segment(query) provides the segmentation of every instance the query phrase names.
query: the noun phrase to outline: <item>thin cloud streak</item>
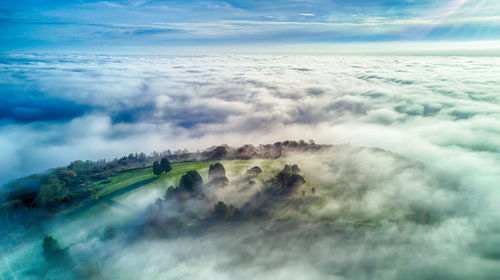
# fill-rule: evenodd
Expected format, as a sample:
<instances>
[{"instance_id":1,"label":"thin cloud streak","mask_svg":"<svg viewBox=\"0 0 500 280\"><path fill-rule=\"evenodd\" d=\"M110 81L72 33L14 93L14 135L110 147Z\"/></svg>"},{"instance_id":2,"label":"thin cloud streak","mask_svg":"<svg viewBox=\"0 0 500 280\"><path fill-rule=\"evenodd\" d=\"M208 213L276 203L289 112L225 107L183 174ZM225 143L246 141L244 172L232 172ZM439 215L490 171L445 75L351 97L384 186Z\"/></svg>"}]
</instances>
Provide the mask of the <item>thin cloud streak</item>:
<instances>
[{"instance_id":1,"label":"thin cloud streak","mask_svg":"<svg viewBox=\"0 0 500 280\"><path fill-rule=\"evenodd\" d=\"M88 3L68 3L52 2L34 9L29 4L22 7L12 4L5 4L3 18L0 22L3 28L0 37L4 42L2 48L8 50L38 46L47 48L88 47L110 47L118 45L139 46L168 46L172 44L190 46L203 44L212 45L271 43L365 42L405 40L457 40L476 39L489 40L498 39L500 25L493 11L500 11L500 5L489 0L478 3L463 0L442 2L435 0L395 3L391 1L340 1L328 2L319 0L305 2L276 1L255 3L235 1L227 2L199 1L162 3L156 1L136 2L122 2L108 1ZM165 29L175 29L175 33L161 30ZM148 27L149 31L134 32Z\"/></svg>"}]
</instances>

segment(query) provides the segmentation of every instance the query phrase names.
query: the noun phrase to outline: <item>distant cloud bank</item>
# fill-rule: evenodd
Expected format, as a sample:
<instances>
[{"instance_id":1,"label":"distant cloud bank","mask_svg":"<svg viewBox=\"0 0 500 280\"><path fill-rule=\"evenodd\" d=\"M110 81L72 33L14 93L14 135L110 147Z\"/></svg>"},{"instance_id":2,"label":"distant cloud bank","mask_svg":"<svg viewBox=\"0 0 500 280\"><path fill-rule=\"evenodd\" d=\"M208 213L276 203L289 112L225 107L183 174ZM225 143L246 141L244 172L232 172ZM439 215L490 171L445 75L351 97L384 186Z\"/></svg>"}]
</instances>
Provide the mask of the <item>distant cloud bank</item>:
<instances>
[{"instance_id":1,"label":"distant cloud bank","mask_svg":"<svg viewBox=\"0 0 500 280\"><path fill-rule=\"evenodd\" d=\"M197 149L216 144L266 143L286 139L313 139L322 143L348 143L384 148L463 176L472 184L492 187L499 179L499 158L500 80L493 69L500 64L497 58L442 57L296 56L234 55L183 56L31 55L2 56L0 134L0 146L2 150L0 177L2 182L57 166L65 165L76 159L110 158L131 152L183 148Z\"/></svg>"}]
</instances>

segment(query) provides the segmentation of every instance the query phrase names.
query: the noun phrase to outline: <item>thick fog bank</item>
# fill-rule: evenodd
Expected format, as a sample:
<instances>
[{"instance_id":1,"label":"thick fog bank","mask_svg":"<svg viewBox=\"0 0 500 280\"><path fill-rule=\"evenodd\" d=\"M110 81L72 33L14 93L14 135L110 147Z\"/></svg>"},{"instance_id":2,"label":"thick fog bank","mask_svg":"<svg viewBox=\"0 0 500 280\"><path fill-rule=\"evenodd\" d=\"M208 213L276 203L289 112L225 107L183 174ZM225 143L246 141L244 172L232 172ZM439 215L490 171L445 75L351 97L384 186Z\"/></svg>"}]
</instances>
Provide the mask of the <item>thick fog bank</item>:
<instances>
[{"instance_id":1,"label":"thick fog bank","mask_svg":"<svg viewBox=\"0 0 500 280\"><path fill-rule=\"evenodd\" d=\"M64 271L70 278L80 274L106 278L137 279L235 279L391 279L496 279L500 273L499 185L500 181L500 79L496 71L500 65L499 58L446 57L292 56L200 56L196 57L76 55L63 56L3 55L0 62L0 150L0 182L66 164L75 159L110 158L132 152L184 148L196 149L226 143L231 145L269 143L286 139L314 139L317 143L369 146L386 150L340 146L327 153L290 155L286 161L299 164L307 183L293 196L276 206L268 218L244 220L237 224L221 223L196 234L186 233L173 238L140 238L132 240L126 230L111 239L102 238L102 231L86 228L86 221L65 225L64 234L54 228L54 235L67 249L73 263L70 270L55 269L45 264L39 244L2 255L2 275L30 278L57 278ZM247 192L262 186L257 185L243 193L231 185L214 193L217 197L238 205L253 196ZM141 209L163 194L151 193L138 199ZM126 229L142 226L139 219ZM45 267L42 275L31 265ZM98 221L104 231L109 221Z\"/></svg>"},{"instance_id":2,"label":"thick fog bank","mask_svg":"<svg viewBox=\"0 0 500 280\"><path fill-rule=\"evenodd\" d=\"M259 216L243 215L241 219L220 221L204 229L168 236L135 235L145 225L144 220L139 220L122 229L118 227L112 235L89 231L81 241L74 241L69 251L76 267L89 269L89 258L93 271L102 278L139 279L283 279L495 279L500 273L500 258L496 249L500 243L500 228L497 222L500 218L482 194L470 189L454 176L386 151L350 146L337 146L326 152L290 155L282 161L297 164L307 182L284 199L274 198L269 215ZM237 184L239 175L229 176L230 185L207 192L208 204L196 197L182 202L193 211L211 211L207 205L220 198L239 207L252 198L249 192L257 192L261 187L247 189ZM163 210L166 214L173 213L176 202L166 200ZM61 242L68 242L75 237L61 236ZM170 223L165 228L178 226Z\"/></svg>"},{"instance_id":3,"label":"thick fog bank","mask_svg":"<svg viewBox=\"0 0 500 280\"><path fill-rule=\"evenodd\" d=\"M287 56L223 55L182 57L164 56L50 55L2 55L0 62L1 84L0 147L3 152L0 162L0 182L56 166L62 166L75 159L110 158L131 152L183 148L203 148L213 144L270 143L285 139L311 139L328 144L348 143L384 148L467 177L468 183L494 189L500 180L499 161L500 79L496 72L500 62L499 58L453 57Z\"/></svg>"}]
</instances>

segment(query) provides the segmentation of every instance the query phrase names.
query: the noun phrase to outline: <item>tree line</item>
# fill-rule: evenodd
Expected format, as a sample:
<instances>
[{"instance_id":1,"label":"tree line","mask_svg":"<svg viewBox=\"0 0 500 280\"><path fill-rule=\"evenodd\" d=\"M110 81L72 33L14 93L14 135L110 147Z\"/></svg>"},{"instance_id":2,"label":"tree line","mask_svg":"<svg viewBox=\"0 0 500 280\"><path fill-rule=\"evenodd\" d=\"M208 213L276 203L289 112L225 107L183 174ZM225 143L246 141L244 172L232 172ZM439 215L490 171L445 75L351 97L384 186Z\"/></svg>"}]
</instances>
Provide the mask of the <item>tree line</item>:
<instances>
[{"instance_id":1,"label":"tree line","mask_svg":"<svg viewBox=\"0 0 500 280\"><path fill-rule=\"evenodd\" d=\"M158 161L154 161L153 166L153 174L157 176L161 176L165 171L165 175L166 174L172 170L171 164L169 160L165 157Z\"/></svg>"}]
</instances>

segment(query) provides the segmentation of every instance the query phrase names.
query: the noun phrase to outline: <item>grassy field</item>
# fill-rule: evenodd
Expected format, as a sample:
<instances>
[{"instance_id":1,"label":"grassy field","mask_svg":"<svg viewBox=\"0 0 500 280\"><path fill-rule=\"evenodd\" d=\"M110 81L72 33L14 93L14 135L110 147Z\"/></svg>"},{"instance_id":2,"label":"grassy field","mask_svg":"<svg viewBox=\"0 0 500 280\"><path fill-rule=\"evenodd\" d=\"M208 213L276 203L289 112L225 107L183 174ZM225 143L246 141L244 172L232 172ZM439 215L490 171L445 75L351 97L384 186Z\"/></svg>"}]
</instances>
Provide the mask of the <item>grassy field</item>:
<instances>
[{"instance_id":1,"label":"grassy field","mask_svg":"<svg viewBox=\"0 0 500 280\"><path fill-rule=\"evenodd\" d=\"M148 181L148 179L154 179L156 175L153 175L151 166L122 173L114 177L106 178L110 182L102 185L103 189L98 193L97 198L103 198L111 195L125 188L141 182L148 182L140 188L147 188L153 185L161 185L159 186L169 185L178 186L181 176L191 170L195 170L199 172L203 179L207 181L209 165L217 161L210 162L184 162L172 164L172 171L159 177L155 180ZM228 178L236 177L245 172L249 168L256 165L260 166L264 171L263 177L270 177L282 168L285 162L280 159L278 160L232 160L220 161L226 169Z\"/></svg>"},{"instance_id":2,"label":"grassy field","mask_svg":"<svg viewBox=\"0 0 500 280\"><path fill-rule=\"evenodd\" d=\"M125 188L143 181L148 181L148 179L153 179L157 176L153 174L151 165L144 168L125 172L115 176L107 178L110 182L102 185L103 189L98 193L97 198L103 198L111 195ZM181 162L181 163L172 163L172 171L159 177L155 180L144 185L145 188L147 185L160 183L169 180L173 180L177 186L182 175L191 170L198 170L206 168L213 162Z\"/></svg>"},{"instance_id":3,"label":"grassy field","mask_svg":"<svg viewBox=\"0 0 500 280\"><path fill-rule=\"evenodd\" d=\"M283 168L283 165L287 162L283 159L257 159L255 160L231 160L221 161L226 170L226 173L230 180L235 177L246 172L246 170L254 166L259 166L264 171L261 177L265 178L269 178L273 176Z\"/></svg>"},{"instance_id":4,"label":"grassy field","mask_svg":"<svg viewBox=\"0 0 500 280\"><path fill-rule=\"evenodd\" d=\"M109 210L115 211L118 216L127 215L124 211L127 207L131 210L138 210L143 208L142 202L152 203L157 198L161 198L169 186L178 186L181 177L189 171L194 170L198 172L202 177L204 182L208 182L208 171L209 165L218 161L210 161L208 162L186 162L172 163L172 171L159 177L154 175L150 166L144 168L127 171L120 173L115 176L109 177L104 180L105 184L100 185L102 188L93 201L72 210L68 214L89 218L100 214L105 213ZM256 160L229 160L219 161L225 166L227 178L232 181L243 175L249 167L259 166L263 169L263 173L258 180L263 182L273 176L282 169L284 164L287 163L285 159L260 159Z\"/></svg>"},{"instance_id":5,"label":"grassy field","mask_svg":"<svg viewBox=\"0 0 500 280\"><path fill-rule=\"evenodd\" d=\"M144 168L126 172L124 172L116 176L107 178L110 182L106 184L100 185L104 188L98 193L97 198L103 197L130 185L134 184L143 180L149 179L154 177L150 166Z\"/></svg>"}]
</instances>

